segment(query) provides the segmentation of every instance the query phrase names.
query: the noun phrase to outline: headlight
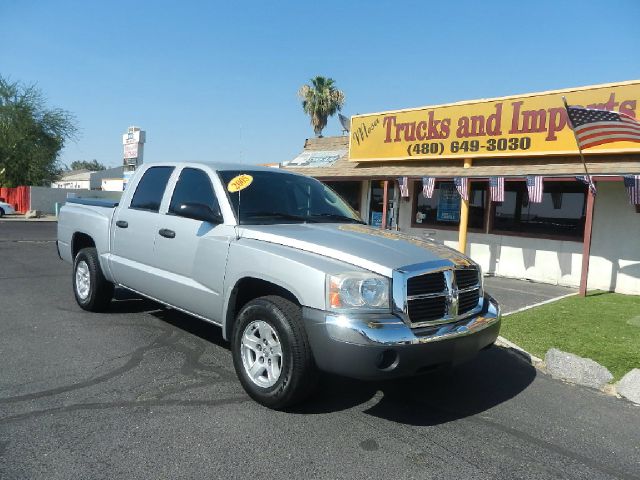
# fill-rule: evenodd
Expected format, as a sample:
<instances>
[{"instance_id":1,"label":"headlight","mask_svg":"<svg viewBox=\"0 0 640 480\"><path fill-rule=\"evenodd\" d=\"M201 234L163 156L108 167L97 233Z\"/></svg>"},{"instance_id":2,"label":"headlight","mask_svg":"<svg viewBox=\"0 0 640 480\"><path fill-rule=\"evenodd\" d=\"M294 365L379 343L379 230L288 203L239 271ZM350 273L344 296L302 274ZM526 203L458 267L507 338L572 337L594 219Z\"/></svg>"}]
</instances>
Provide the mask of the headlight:
<instances>
[{"instance_id":1,"label":"headlight","mask_svg":"<svg viewBox=\"0 0 640 480\"><path fill-rule=\"evenodd\" d=\"M355 272L336 275L327 275L327 305L329 310L357 309L366 310L389 310L389 279L384 277L369 273L361 273Z\"/></svg>"}]
</instances>

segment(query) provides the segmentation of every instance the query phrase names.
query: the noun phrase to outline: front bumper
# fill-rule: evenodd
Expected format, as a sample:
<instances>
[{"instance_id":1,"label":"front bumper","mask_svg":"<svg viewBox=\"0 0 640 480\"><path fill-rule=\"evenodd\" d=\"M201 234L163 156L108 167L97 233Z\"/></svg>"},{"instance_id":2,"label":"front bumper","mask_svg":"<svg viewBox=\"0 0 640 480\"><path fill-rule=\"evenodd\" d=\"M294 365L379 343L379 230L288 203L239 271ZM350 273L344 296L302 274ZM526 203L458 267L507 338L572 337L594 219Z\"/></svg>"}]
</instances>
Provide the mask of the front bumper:
<instances>
[{"instance_id":1,"label":"front bumper","mask_svg":"<svg viewBox=\"0 0 640 480\"><path fill-rule=\"evenodd\" d=\"M364 314L359 316L339 315L308 308L303 308L303 316L316 362L320 369L354 378L369 379L398 377L415 375L441 366L458 364L471 358L484 348L494 343L499 333L501 318L499 304L491 297L486 294L482 300L482 310L477 314L459 321L443 325L412 329L399 318L391 314L379 315Z\"/></svg>"}]
</instances>

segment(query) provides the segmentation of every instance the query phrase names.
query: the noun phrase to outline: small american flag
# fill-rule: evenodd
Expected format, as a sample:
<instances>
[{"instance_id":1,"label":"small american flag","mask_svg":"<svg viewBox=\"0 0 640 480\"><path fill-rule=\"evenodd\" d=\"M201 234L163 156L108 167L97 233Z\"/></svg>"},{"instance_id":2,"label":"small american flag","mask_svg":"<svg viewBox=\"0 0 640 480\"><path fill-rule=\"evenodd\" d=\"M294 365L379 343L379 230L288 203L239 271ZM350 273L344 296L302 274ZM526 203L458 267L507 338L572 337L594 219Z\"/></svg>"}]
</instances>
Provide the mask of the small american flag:
<instances>
[{"instance_id":1,"label":"small american flag","mask_svg":"<svg viewBox=\"0 0 640 480\"><path fill-rule=\"evenodd\" d=\"M532 203L541 203L543 196L543 177L539 176L527 176L526 181L528 192L529 201Z\"/></svg>"},{"instance_id":2,"label":"small american flag","mask_svg":"<svg viewBox=\"0 0 640 480\"><path fill-rule=\"evenodd\" d=\"M468 201L469 179L466 177L454 177L454 183L458 192L464 201Z\"/></svg>"},{"instance_id":3,"label":"small american flag","mask_svg":"<svg viewBox=\"0 0 640 480\"><path fill-rule=\"evenodd\" d=\"M586 175L582 175L580 176L576 176L575 179L580 182L586 185L590 184L589 183L588 177Z\"/></svg>"},{"instance_id":4,"label":"small american flag","mask_svg":"<svg viewBox=\"0 0 640 480\"><path fill-rule=\"evenodd\" d=\"M630 204L635 205L640 205L640 175L625 175L624 178L624 186L626 187L629 199Z\"/></svg>"},{"instance_id":5,"label":"small american flag","mask_svg":"<svg viewBox=\"0 0 640 480\"><path fill-rule=\"evenodd\" d=\"M407 176L398 178L398 182L400 189L401 197L409 197L408 178Z\"/></svg>"},{"instance_id":6,"label":"small american flag","mask_svg":"<svg viewBox=\"0 0 640 480\"><path fill-rule=\"evenodd\" d=\"M630 116L619 112L596 109L591 109L574 106L568 106L567 112L579 145L583 149L585 149L608 143L621 141L640 142L640 123Z\"/></svg>"},{"instance_id":7,"label":"small american flag","mask_svg":"<svg viewBox=\"0 0 640 480\"><path fill-rule=\"evenodd\" d=\"M435 184L435 177L423 177L422 180L423 189L422 192L424 197L427 198L432 198L433 193Z\"/></svg>"},{"instance_id":8,"label":"small american flag","mask_svg":"<svg viewBox=\"0 0 640 480\"><path fill-rule=\"evenodd\" d=\"M576 180L584 184L585 185L587 185L592 192L595 197L596 193L596 188L590 176L584 175L580 175L582 176L575 176Z\"/></svg>"},{"instance_id":9,"label":"small american flag","mask_svg":"<svg viewBox=\"0 0 640 480\"><path fill-rule=\"evenodd\" d=\"M490 177L489 181L491 197L492 202L504 202L504 177Z\"/></svg>"}]
</instances>

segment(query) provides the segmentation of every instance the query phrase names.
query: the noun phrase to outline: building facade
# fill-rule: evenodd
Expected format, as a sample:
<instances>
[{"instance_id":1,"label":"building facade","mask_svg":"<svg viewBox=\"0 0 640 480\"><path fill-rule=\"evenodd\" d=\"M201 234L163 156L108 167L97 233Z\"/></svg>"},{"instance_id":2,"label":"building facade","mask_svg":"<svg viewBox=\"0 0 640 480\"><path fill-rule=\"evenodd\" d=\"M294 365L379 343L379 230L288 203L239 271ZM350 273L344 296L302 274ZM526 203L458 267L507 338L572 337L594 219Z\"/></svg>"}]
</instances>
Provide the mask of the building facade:
<instances>
[{"instance_id":1,"label":"building facade","mask_svg":"<svg viewBox=\"0 0 640 480\"><path fill-rule=\"evenodd\" d=\"M59 180L51 183L51 188L72 189L90 189L92 171L82 169L84 170L75 170L62 174Z\"/></svg>"},{"instance_id":2,"label":"building facade","mask_svg":"<svg viewBox=\"0 0 640 480\"><path fill-rule=\"evenodd\" d=\"M463 249L489 274L577 287L640 294L640 207L630 203L623 181L624 176L640 174L640 143L624 141L604 144L586 152L583 164L562 103L563 95L570 103L595 108L623 111L634 118L640 98L640 81L575 89L366 115L353 117L350 136L308 139L299 157L283 164L283 168L314 176L329 184L351 204L369 224L431 238L454 248ZM540 179L543 190L540 202L530 201L526 177ZM500 202L491 201L490 182L493 177L504 181L504 199ZM468 180L468 202L462 200L454 182L457 177ZM586 169L598 189L594 196L583 180ZM433 178L433 193L423 192L423 179ZM402 196L400 185L406 179L408 187Z\"/></svg>"}]
</instances>

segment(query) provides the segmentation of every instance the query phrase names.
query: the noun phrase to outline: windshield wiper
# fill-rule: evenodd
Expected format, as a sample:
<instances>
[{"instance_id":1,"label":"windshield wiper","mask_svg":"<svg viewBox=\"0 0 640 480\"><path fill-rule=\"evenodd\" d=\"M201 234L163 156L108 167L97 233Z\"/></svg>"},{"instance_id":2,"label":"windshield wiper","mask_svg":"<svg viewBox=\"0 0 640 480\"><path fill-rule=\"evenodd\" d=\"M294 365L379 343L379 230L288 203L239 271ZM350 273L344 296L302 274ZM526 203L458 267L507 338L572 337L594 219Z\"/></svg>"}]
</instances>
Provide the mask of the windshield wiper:
<instances>
[{"instance_id":1,"label":"windshield wiper","mask_svg":"<svg viewBox=\"0 0 640 480\"><path fill-rule=\"evenodd\" d=\"M320 217L328 219L347 222L354 223L362 224L366 223L361 220L339 214L327 213L322 213L318 214L312 214L311 217Z\"/></svg>"},{"instance_id":2,"label":"windshield wiper","mask_svg":"<svg viewBox=\"0 0 640 480\"><path fill-rule=\"evenodd\" d=\"M267 211L259 211L255 212L251 211L252 212L242 212L243 216L252 218L257 217L266 217L279 218L289 220L293 220L305 222L315 222L315 221L305 216L296 215L283 212Z\"/></svg>"}]
</instances>

